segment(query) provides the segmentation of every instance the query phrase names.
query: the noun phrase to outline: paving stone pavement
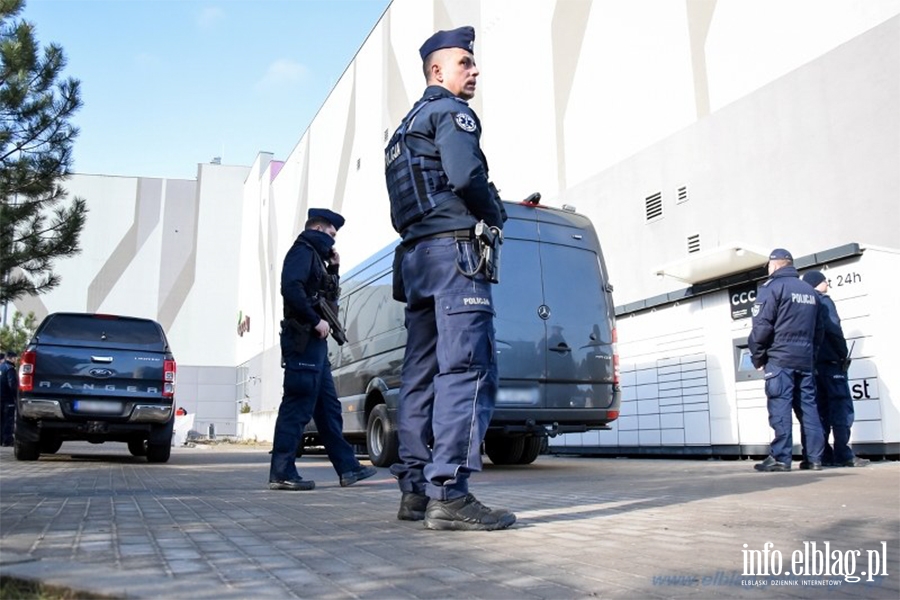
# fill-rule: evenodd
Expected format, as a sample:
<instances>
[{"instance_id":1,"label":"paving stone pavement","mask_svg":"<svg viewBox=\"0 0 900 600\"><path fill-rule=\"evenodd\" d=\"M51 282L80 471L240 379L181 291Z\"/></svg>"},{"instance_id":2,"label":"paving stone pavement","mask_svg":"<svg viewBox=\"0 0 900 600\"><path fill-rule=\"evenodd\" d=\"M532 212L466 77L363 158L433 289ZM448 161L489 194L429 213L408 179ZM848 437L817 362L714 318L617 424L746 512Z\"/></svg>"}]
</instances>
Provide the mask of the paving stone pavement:
<instances>
[{"instance_id":1,"label":"paving stone pavement","mask_svg":"<svg viewBox=\"0 0 900 600\"><path fill-rule=\"evenodd\" d=\"M513 529L496 532L432 532L415 523L395 520L400 493L386 468L370 479L344 489L324 456L306 456L297 462L303 476L318 482L311 493L267 490L268 448L227 445L174 449L170 463L160 465L130 456L125 445L65 443L59 453L33 462L16 462L10 448L0 448L0 573L120 598L487 598L900 598L900 462L881 461L866 468L764 474L753 472L752 461L633 459L543 456L530 466L496 467L486 460L485 472L474 475L472 490L486 505L511 507L519 517ZM831 577L817 575L813 557L830 557ZM806 565L811 575L785 575ZM762 576L761 562L770 566L769 576Z\"/></svg>"}]
</instances>

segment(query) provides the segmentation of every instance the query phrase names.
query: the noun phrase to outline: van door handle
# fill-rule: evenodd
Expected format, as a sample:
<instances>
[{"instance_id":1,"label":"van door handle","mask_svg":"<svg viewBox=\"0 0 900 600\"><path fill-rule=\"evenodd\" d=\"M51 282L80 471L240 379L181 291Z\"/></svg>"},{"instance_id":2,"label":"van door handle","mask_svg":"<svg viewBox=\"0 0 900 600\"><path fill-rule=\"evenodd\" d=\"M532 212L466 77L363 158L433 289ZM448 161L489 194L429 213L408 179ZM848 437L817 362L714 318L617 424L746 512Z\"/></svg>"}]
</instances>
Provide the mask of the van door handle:
<instances>
[{"instance_id":1,"label":"van door handle","mask_svg":"<svg viewBox=\"0 0 900 600\"><path fill-rule=\"evenodd\" d=\"M550 347L549 350L555 352L561 353L562 354L566 353L571 352L571 348L567 345L562 343L555 347Z\"/></svg>"}]
</instances>

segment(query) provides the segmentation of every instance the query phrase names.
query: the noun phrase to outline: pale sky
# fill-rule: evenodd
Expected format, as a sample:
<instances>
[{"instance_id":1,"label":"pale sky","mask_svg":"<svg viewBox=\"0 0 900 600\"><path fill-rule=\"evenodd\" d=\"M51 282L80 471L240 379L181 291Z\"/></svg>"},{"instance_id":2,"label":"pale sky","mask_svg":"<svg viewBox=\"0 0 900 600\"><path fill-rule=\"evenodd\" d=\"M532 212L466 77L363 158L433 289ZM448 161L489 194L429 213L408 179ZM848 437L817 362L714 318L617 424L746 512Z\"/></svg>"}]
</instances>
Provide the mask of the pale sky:
<instances>
[{"instance_id":1,"label":"pale sky","mask_svg":"<svg viewBox=\"0 0 900 600\"><path fill-rule=\"evenodd\" d=\"M21 17L34 24L39 45L60 44L69 62L62 76L81 80L83 106L72 121L81 131L74 145L74 173L195 179L198 165L220 156L223 164L251 165L260 151L273 152L276 159L285 159L297 144L327 96L389 4L391 0L27 0Z\"/></svg>"}]
</instances>

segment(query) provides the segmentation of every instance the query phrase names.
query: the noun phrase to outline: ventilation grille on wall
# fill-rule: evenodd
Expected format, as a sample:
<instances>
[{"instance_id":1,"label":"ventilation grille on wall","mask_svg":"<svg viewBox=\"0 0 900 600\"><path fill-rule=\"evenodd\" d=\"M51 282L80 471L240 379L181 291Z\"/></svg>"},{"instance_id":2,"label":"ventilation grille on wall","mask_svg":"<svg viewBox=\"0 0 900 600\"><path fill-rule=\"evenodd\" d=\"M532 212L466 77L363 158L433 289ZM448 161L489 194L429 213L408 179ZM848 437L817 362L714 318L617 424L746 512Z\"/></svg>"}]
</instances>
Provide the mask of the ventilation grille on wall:
<instances>
[{"instance_id":1,"label":"ventilation grille on wall","mask_svg":"<svg viewBox=\"0 0 900 600\"><path fill-rule=\"evenodd\" d=\"M687 243L688 253L695 253L700 251L700 234L694 234L687 237Z\"/></svg>"},{"instance_id":2,"label":"ventilation grille on wall","mask_svg":"<svg viewBox=\"0 0 900 600\"><path fill-rule=\"evenodd\" d=\"M645 198L646 221L651 221L662 217L663 213L662 200L662 195L660 191L654 194Z\"/></svg>"},{"instance_id":3,"label":"ventilation grille on wall","mask_svg":"<svg viewBox=\"0 0 900 600\"><path fill-rule=\"evenodd\" d=\"M359 171L361 166L361 158L358 158L356 162L356 170Z\"/></svg>"},{"instance_id":4,"label":"ventilation grille on wall","mask_svg":"<svg viewBox=\"0 0 900 600\"><path fill-rule=\"evenodd\" d=\"M686 186L682 186L677 189L677 194L676 203L678 204L686 202L688 199L688 191Z\"/></svg>"},{"instance_id":5,"label":"ventilation grille on wall","mask_svg":"<svg viewBox=\"0 0 900 600\"><path fill-rule=\"evenodd\" d=\"M383 135L383 141L386 142L388 141L389 137L389 129L385 129Z\"/></svg>"}]
</instances>

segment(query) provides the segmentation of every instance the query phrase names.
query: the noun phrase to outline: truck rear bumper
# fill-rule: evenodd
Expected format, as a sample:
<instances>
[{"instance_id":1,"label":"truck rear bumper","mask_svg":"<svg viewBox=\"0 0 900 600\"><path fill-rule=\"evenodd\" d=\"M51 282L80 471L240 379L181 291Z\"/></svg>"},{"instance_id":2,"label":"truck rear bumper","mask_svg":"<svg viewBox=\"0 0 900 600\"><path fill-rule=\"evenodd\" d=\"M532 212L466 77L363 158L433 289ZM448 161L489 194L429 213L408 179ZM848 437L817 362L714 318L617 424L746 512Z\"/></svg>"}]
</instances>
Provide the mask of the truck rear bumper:
<instances>
[{"instance_id":1,"label":"truck rear bumper","mask_svg":"<svg viewBox=\"0 0 900 600\"><path fill-rule=\"evenodd\" d=\"M143 405L139 404L134 406L129 422L154 423L165 423L172 417L172 406L148 405Z\"/></svg>"},{"instance_id":2,"label":"truck rear bumper","mask_svg":"<svg viewBox=\"0 0 900 600\"><path fill-rule=\"evenodd\" d=\"M60 401L51 399L22 398L20 402L20 412L22 417L30 419L42 420L46 419L63 421L68 420L62 409ZM127 421L129 423L159 424L168 422L172 416L172 406L168 405L146 404L135 404ZM109 415L95 418L104 421L109 420ZM86 415L79 415L85 418Z\"/></svg>"},{"instance_id":3,"label":"truck rear bumper","mask_svg":"<svg viewBox=\"0 0 900 600\"><path fill-rule=\"evenodd\" d=\"M33 399L22 399L19 408L22 417L33 419L42 419L46 418L63 420L65 417L63 413L59 402L55 400Z\"/></svg>"}]
</instances>

